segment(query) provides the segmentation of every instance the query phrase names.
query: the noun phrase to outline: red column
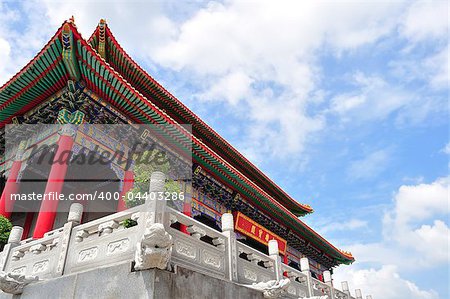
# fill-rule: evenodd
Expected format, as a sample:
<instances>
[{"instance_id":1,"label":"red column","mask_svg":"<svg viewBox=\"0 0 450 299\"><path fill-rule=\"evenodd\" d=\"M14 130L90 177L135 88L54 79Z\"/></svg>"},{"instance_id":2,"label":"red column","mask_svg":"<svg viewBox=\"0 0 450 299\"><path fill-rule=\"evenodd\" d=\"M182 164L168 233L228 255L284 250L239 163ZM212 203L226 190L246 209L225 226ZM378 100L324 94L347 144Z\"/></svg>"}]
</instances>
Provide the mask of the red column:
<instances>
[{"instance_id":1,"label":"red column","mask_svg":"<svg viewBox=\"0 0 450 299\"><path fill-rule=\"evenodd\" d=\"M183 214L184 214L190 217L192 216L191 203L189 202L184 202L183 205ZM180 231L184 233L189 235L190 234L187 230L187 226L182 224L180 226Z\"/></svg>"},{"instance_id":2,"label":"red column","mask_svg":"<svg viewBox=\"0 0 450 299\"><path fill-rule=\"evenodd\" d=\"M117 208L117 212L119 212L127 209L125 200L127 192L133 188L134 180L134 175L133 171L129 170L128 170L124 172L123 186L120 195Z\"/></svg>"},{"instance_id":3,"label":"red column","mask_svg":"<svg viewBox=\"0 0 450 299\"><path fill-rule=\"evenodd\" d=\"M22 163L21 161L14 161L12 164L6 184L0 199L0 214L7 218L10 218L13 208L14 203L11 199L11 194L17 193L19 185L17 181L20 170Z\"/></svg>"},{"instance_id":4,"label":"red column","mask_svg":"<svg viewBox=\"0 0 450 299\"><path fill-rule=\"evenodd\" d=\"M22 240L27 239L30 231L31 229L32 224L35 212L27 212L26 217L23 228Z\"/></svg>"},{"instance_id":5,"label":"red column","mask_svg":"<svg viewBox=\"0 0 450 299\"><path fill-rule=\"evenodd\" d=\"M289 264L289 259L288 261L287 252L286 254L282 256L283 263L287 265ZM288 277L287 274L286 270L285 272L284 270L283 275L284 277Z\"/></svg>"},{"instance_id":6,"label":"red column","mask_svg":"<svg viewBox=\"0 0 450 299\"><path fill-rule=\"evenodd\" d=\"M63 187L64 181L68 166L69 158L74 141L72 137L67 135L61 135L58 141L58 148L54 157L54 161L51 168L45 191L38 216L35 229L33 235L33 239L41 238L48 231L52 230L57 211L58 201L51 198L51 197L61 193Z\"/></svg>"}]
</instances>

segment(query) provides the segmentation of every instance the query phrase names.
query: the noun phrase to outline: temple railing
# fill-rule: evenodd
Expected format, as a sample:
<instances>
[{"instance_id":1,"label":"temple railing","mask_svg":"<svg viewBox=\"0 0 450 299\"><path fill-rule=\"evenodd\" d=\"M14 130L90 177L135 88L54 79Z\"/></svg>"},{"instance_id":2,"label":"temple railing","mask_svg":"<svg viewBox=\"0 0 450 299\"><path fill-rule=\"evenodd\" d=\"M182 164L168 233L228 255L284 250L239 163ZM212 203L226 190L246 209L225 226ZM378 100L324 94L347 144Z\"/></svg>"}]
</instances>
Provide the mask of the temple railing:
<instances>
[{"instance_id":1,"label":"temple railing","mask_svg":"<svg viewBox=\"0 0 450 299\"><path fill-rule=\"evenodd\" d=\"M337 289L334 290L335 294L335 298L337 299L341 299L352 298L354 297L347 297L346 293L344 293L344 292Z\"/></svg>"},{"instance_id":2,"label":"temple railing","mask_svg":"<svg viewBox=\"0 0 450 299\"><path fill-rule=\"evenodd\" d=\"M313 293L316 296L321 296L328 295L330 298L331 296L330 292L331 292L330 286L314 278L311 278L312 283Z\"/></svg>"},{"instance_id":3,"label":"temple railing","mask_svg":"<svg viewBox=\"0 0 450 299\"><path fill-rule=\"evenodd\" d=\"M287 290L288 295L293 298L303 298L307 296L308 294L307 275L298 270L291 267L285 264L282 264L282 269L285 274L291 281L291 283Z\"/></svg>"},{"instance_id":4,"label":"temple railing","mask_svg":"<svg viewBox=\"0 0 450 299\"><path fill-rule=\"evenodd\" d=\"M23 229L19 227L13 227L8 241L0 255L0 289L5 290L2 286L1 276L19 274L25 276L36 276L41 280L117 264L130 262L130 269L140 270L147 269L142 261L146 254L161 250L158 243L164 236L170 238L170 243L167 247L170 263L161 268L171 269L176 272L176 267L182 267L221 279L251 287L261 283L286 281L290 281L282 296L286 298L303 298L328 295L329 299L352 299L346 281L342 285L343 292L332 287L330 271L324 271L324 283L311 277L308 258L300 259L300 271L281 262L276 240L269 241L268 255L236 240L232 213L225 213L222 217L222 233L167 206L165 201L150 201L142 205L79 225L84 207L78 203L72 204L66 224L62 227L46 233L43 238L34 240L28 239L21 241ZM155 192L164 186L159 172L159 182L152 188L153 174L149 192ZM129 220L137 221L132 226ZM159 233L155 233L155 226Z\"/></svg>"},{"instance_id":5,"label":"temple railing","mask_svg":"<svg viewBox=\"0 0 450 299\"><path fill-rule=\"evenodd\" d=\"M238 256L238 263L237 271L238 279L240 283L255 283L263 281L267 281L276 279L274 268L274 261L268 256L242 243L238 242L237 244Z\"/></svg>"},{"instance_id":6,"label":"temple railing","mask_svg":"<svg viewBox=\"0 0 450 299\"><path fill-rule=\"evenodd\" d=\"M72 273L86 270L127 260L132 260L134 256L135 248L139 236L138 232L140 227L134 226L126 228L123 223L127 219L132 219L137 217L140 207L135 207L130 209L100 218L74 227L71 234L69 243L70 247L66 258L65 269L64 273Z\"/></svg>"},{"instance_id":7,"label":"temple railing","mask_svg":"<svg viewBox=\"0 0 450 299\"><path fill-rule=\"evenodd\" d=\"M2 259L2 270L10 273L30 276L31 275L37 275L42 278L48 278L60 276L58 269L59 258L65 254L61 245L61 238L63 234L60 229L48 233L41 239L25 242L21 242L14 246L10 243L5 246Z\"/></svg>"},{"instance_id":8,"label":"temple railing","mask_svg":"<svg viewBox=\"0 0 450 299\"><path fill-rule=\"evenodd\" d=\"M219 232L171 208L167 207L171 226L176 223L186 226L187 234L170 226L169 225L168 232L173 238L172 260L174 264L203 273L218 278L225 279L227 274L227 249L225 245L226 237Z\"/></svg>"}]
</instances>

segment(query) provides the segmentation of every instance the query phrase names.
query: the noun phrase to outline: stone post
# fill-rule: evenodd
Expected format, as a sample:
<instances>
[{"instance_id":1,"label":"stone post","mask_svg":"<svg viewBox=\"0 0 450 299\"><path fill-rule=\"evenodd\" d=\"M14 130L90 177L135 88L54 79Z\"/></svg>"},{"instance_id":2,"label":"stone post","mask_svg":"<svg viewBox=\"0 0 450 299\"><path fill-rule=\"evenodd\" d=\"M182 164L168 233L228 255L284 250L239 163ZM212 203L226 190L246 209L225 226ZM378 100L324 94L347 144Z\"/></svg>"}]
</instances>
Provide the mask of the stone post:
<instances>
[{"instance_id":1,"label":"stone post","mask_svg":"<svg viewBox=\"0 0 450 299\"><path fill-rule=\"evenodd\" d=\"M149 189L146 200L139 213L138 222L138 229L140 232L140 236L136 246L134 262L135 261L134 269L139 270L143 270L152 268L167 269L171 268L170 261L172 250L172 237L167 231L170 225L170 217L168 217L166 208L165 185L166 175L158 171L151 173Z\"/></svg>"},{"instance_id":2,"label":"stone post","mask_svg":"<svg viewBox=\"0 0 450 299\"><path fill-rule=\"evenodd\" d=\"M19 226L13 226L10 233L8 240L8 244L12 244L17 245L19 244L22 238L23 230L23 228Z\"/></svg>"},{"instance_id":3,"label":"stone post","mask_svg":"<svg viewBox=\"0 0 450 299\"><path fill-rule=\"evenodd\" d=\"M4 271L6 266L7 261L9 257L11 250L15 247L19 245L22 238L23 230L23 228L19 226L13 226L10 233L7 244L4 246L3 250L0 254L1 254L0 263L0 271Z\"/></svg>"},{"instance_id":4,"label":"stone post","mask_svg":"<svg viewBox=\"0 0 450 299\"><path fill-rule=\"evenodd\" d=\"M356 299L364 299L362 297L362 293L360 289L356 289L355 291Z\"/></svg>"},{"instance_id":5,"label":"stone post","mask_svg":"<svg viewBox=\"0 0 450 299\"><path fill-rule=\"evenodd\" d=\"M329 287L330 292L329 294L332 299L336 298L335 297L335 294L333 285L332 281L331 272L327 270L328 271L324 271L323 274L325 284Z\"/></svg>"},{"instance_id":6,"label":"stone post","mask_svg":"<svg viewBox=\"0 0 450 299\"><path fill-rule=\"evenodd\" d=\"M342 291L347 295L347 299L348 298L352 297L350 295L348 283L347 281L343 281L342 283L341 281Z\"/></svg>"},{"instance_id":7,"label":"stone post","mask_svg":"<svg viewBox=\"0 0 450 299\"><path fill-rule=\"evenodd\" d=\"M145 204L146 206L146 213L148 211L147 220L153 223L160 223L165 224L164 220L165 220L166 207L166 203L164 195L164 187L166 178L165 174L159 171L156 171L151 174L150 182L149 191L148 197Z\"/></svg>"},{"instance_id":8,"label":"stone post","mask_svg":"<svg viewBox=\"0 0 450 299\"><path fill-rule=\"evenodd\" d=\"M227 263L228 270L228 274L227 278L231 281L238 282L238 273L237 264L238 260L237 245L236 235L234 231L234 224L233 215L230 213L224 213L221 218L222 228L222 233L226 238Z\"/></svg>"},{"instance_id":9,"label":"stone post","mask_svg":"<svg viewBox=\"0 0 450 299\"><path fill-rule=\"evenodd\" d=\"M144 204L143 204L138 217L136 218L141 236L139 239L138 246L144 246L140 243L146 239L147 234L151 231L154 224L158 223L163 225L166 231L170 224L170 217L166 217L166 203L164 195L164 187L166 178L165 174L159 171L156 171L151 174L148 194ZM142 260L139 265L135 257L136 267L141 270L150 267ZM142 251L142 248L138 249ZM144 257L140 258L144 260Z\"/></svg>"},{"instance_id":10,"label":"stone post","mask_svg":"<svg viewBox=\"0 0 450 299\"><path fill-rule=\"evenodd\" d=\"M73 203L70 207L67 222L74 222L76 225L81 223L81 221L83 213L83 205L79 203Z\"/></svg>"},{"instance_id":11,"label":"stone post","mask_svg":"<svg viewBox=\"0 0 450 299\"><path fill-rule=\"evenodd\" d=\"M60 244L59 251L59 256L56 269L56 275L63 275L68 251L70 243L70 239L72 231L75 226L80 224L82 219L83 211L84 206L79 203L72 203L70 207L68 216L67 221L64 226L59 239Z\"/></svg>"},{"instance_id":12,"label":"stone post","mask_svg":"<svg viewBox=\"0 0 450 299\"><path fill-rule=\"evenodd\" d=\"M268 243L268 248L269 256L273 259L274 263L274 269L277 281L283 279L283 273L281 263L281 258L279 254L278 242L275 240L270 240Z\"/></svg>"},{"instance_id":13,"label":"stone post","mask_svg":"<svg viewBox=\"0 0 450 299\"><path fill-rule=\"evenodd\" d=\"M314 295L312 286L312 282L308 258L305 257L300 259L300 268L302 272L302 273L306 275L307 290L307 294L310 298L311 297Z\"/></svg>"}]
</instances>

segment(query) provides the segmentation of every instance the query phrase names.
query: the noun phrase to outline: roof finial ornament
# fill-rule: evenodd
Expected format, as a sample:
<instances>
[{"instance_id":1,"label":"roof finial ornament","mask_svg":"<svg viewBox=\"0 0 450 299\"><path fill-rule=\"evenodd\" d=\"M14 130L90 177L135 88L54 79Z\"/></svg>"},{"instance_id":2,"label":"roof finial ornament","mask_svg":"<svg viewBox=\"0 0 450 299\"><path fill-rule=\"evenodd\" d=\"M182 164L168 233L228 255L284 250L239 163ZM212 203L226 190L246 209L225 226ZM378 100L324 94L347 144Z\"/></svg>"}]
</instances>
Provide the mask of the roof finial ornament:
<instances>
[{"instance_id":1,"label":"roof finial ornament","mask_svg":"<svg viewBox=\"0 0 450 299\"><path fill-rule=\"evenodd\" d=\"M106 59L106 20L101 18L98 27L98 35L99 39L97 51L100 55L102 58Z\"/></svg>"},{"instance_id":2,"label":"roof finial ornament","mask_svg":"<svg viewBox=\"0 0 450 299\"><path fill-rule=\"evenodd\" d=\"M68 22L69 20L69 23L75 24L75 20L73 15L69 18Z\"/></svg>"}]
</instances>

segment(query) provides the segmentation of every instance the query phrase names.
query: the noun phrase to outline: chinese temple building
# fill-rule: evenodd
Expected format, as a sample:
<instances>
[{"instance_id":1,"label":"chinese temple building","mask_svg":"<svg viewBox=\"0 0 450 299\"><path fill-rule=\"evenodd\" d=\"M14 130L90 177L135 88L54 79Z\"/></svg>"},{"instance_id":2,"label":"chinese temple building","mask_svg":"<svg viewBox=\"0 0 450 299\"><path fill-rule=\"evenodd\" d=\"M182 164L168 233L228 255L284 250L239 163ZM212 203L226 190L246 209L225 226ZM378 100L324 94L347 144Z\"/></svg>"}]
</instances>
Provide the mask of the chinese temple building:
<instances>
[{"instance_id":1,"label":"chinese temple building","mask_svg":"<svg viewBox=\"0 0 450 299\"><path fill-rule=\"evenodd\" d=\"M191 185L180 181L180 187L186 194L185 202L174 206L177 210L220 232L222 225L221 218L224 213L232 213L234 217L234 227L238 241L267 254L267 246L270 240L277 240L282 262L295 269L300 269L300 258L308 257L312 276L323 281L323 273L341 264L350 264L355 260L350 253L340 250L303 222L300 218L313 212L309 205L299 203L284 191L136 63L119 44L105 21L101 20L90 39L83 39L72 19L65 22L37 55L0 89L1 169L3 180L1 186L0 214L10 219L13 224L23 227L22 239L40 239L53 230L63 226L69 209L58 207L58 201L41 200L35 212L27 212L9 204L7 199L26 188L21 181L25 179L36 179L35 191L43 193L58 192L69 192L74 189L69 180L56 180L56 176L68 177L73 170L71 165L54 164L44 169L38 169L27 152L33 143L58 144L58 152L63 149L74 150L87 143L110 149L128 146L116 142L111 134L79 130L68 132L48 132L33 140L21 140L17 145L17 154L6 154L5 143L7 124L73 124L104 124L131 125L138 124L161 125L190 125L192 129L189 136L192 154ZM112 180L84 188L114 190L123 195L133 188L134 168L127 168L118 162L91 171L93 177L110 176ZM128 206L121 200L109 202L108 209L102 213L84 212L82 223L94 220L109 214L126 210ZM137 130L123 133L139 140L141 132ZM186 231L186 227L180 226L180 231Z\"/></svg>"}]
</instances>

